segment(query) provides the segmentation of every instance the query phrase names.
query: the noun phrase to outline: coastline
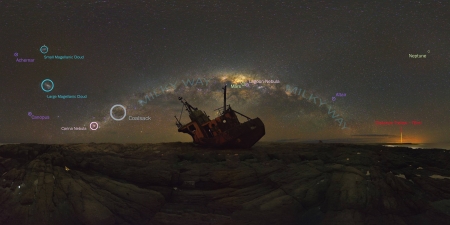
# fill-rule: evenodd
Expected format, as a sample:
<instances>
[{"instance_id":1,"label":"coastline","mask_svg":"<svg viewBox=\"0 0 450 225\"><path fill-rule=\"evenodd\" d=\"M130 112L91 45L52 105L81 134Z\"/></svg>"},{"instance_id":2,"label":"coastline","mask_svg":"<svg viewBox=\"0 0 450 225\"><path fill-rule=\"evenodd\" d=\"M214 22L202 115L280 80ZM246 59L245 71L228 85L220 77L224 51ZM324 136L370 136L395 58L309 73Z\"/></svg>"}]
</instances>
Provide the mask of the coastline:
<instances>
[{"instance_id":1,"label":"coastline","mask_svg":"<svg viewBox=\"0 0 450 225\"><path fill-rule=\"evenodd\" d=\"M191 143L169 143L147 144L84 143L46 145L38 144L0 145L0 191L4 193L0 197L0 224L100 224L266 224L336 224L368 224L410 224L419 219L428 224L450 224L450 169L447 165L450 160L450 152L439 149L424 150L405 148L392 148L379 145L312 143L290 143L260 142L250 150L197 148Z\"/></svg>"}]
</instances>

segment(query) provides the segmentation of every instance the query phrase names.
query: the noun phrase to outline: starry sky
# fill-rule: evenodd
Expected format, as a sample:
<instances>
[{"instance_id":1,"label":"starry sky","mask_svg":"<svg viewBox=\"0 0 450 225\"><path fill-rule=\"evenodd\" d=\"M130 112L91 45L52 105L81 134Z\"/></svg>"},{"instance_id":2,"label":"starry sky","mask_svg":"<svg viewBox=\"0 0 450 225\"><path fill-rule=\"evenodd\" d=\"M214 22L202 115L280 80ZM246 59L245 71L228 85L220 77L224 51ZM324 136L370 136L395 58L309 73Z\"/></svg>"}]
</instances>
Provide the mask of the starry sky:
<instances>
[{"instance_id":1,"label":"starry sky","mask_svg":"<svg viewBox=\"0 0 450 225\"><path fill-rule=\"evenodd\" d=\"M227 103L234 109L252 118L259 117L265 123L266 134L260 141L277 141L374 142L450 142L450 28L449 6L445 1L350 1L338 4L324 2L239 0L235 1L185 1L64 1L0 2L0 63L0 143L34 142L39 143L112 142L128 143L188 142L193 140L186 134L178 133L174 116L180 117L182 106L177 97L182 97L194 106L204 110L212 119L218 115L215 110L223 105L223 86L227 83ZM87 98L51 99L52 95L87 95ZM82 55L84 59L44 59L45 57ZM278 80L280 83L247 83L254 80ZM146 121L129 120L129 116L151 117ZM61 127L86 127L86 130L62 130ZM47 93L49 82L41 83L46 79L53 81L53 89ZM182 124L189 122L188 114L183 111ZM89 129L92 122L98 123L98 130ZM393 125L379 125L376 121L393 122ZM44 45L49 48L45 55L39 50ZM18 59L34 59L34 62L17 62ZM411 58L415 55L426 55L426 58ZM113 120L124 116L122 121ZM339 92L346 96L335 96ZM395 122L406 122L403 126Z\"/></svg>"}]
</instances>

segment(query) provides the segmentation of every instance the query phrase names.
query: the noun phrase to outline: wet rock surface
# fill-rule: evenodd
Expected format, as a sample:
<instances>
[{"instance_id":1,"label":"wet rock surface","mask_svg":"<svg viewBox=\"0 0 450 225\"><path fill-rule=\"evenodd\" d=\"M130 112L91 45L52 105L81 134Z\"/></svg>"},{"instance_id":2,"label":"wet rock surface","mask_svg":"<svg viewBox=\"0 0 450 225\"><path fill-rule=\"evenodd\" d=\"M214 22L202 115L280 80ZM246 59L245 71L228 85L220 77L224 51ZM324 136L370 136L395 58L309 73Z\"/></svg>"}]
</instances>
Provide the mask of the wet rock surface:
<instances>
[{"instance_id":1,"label":"wet rock surface","mask_svg":"<svg viewBox=\"0 0 450 225\"><path fill-rule=\"evenodd\" d=\"M308 224L450 224L450 178L450 151L401 148L391 148L374 145L273 143L259 143L250 150L221 150L198 148L189 143L133 144L90 144L45 145L37 144L3 145L0 149L0 224L157 224Z\"/></svg>"}]
</instances>

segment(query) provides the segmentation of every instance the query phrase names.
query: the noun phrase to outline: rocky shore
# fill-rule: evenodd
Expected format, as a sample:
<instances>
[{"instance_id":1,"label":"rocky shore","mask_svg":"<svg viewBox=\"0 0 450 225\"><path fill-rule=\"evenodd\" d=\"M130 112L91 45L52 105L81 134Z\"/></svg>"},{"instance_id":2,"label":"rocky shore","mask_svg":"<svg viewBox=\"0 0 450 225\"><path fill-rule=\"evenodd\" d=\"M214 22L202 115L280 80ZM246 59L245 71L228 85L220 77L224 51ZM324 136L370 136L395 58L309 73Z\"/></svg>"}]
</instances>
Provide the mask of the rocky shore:
<instances>
[{"instance_id":1,"label":"rocky shore","mask_svg":"<svg viewBox=\"0 0 450 225\"><path fill-rule=\"evenodd\" d=\"M0 225L34 224L63 224L67 225L128 224L182 225L197 224L239 225L250 224L344 224L348 225L367 224L450 224L450 151L435 149L429 150L402 148L391 148L375 145L279 143L259 143L250 150L221 150L198 148L189 143L129 144L90 143L55 145L31 144L7 145L0 146Z\"/></svg>"}]
</instances>

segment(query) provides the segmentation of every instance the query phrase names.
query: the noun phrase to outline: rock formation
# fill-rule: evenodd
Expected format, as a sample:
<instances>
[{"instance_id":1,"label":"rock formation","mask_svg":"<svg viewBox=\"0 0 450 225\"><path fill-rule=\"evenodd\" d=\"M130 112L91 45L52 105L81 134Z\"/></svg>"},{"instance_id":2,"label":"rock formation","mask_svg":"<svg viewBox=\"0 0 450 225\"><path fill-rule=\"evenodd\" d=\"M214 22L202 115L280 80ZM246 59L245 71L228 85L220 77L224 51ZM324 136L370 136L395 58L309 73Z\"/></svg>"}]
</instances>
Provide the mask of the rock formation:
<instances>
[{"instance_id":1,"label":"rock formation","mask_svg":"<svg viewBox=\"0 0 450 225\"><path fill-rule=\"evenodd\" d=\"M177 224L181 225L194 224L234 224L407 224L450 224L450 151L401 148L390 148L377 145L273 143L259 143L250 150L221 150L198 148L189 143L133 144L98 144L93 143L56 145L26 144L0 146L0 225L12 224L63 224L67 225L90 224Z\"/></svg>"}]
</instances>

